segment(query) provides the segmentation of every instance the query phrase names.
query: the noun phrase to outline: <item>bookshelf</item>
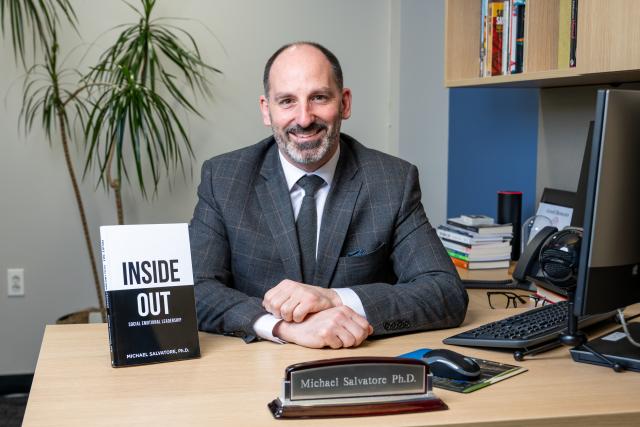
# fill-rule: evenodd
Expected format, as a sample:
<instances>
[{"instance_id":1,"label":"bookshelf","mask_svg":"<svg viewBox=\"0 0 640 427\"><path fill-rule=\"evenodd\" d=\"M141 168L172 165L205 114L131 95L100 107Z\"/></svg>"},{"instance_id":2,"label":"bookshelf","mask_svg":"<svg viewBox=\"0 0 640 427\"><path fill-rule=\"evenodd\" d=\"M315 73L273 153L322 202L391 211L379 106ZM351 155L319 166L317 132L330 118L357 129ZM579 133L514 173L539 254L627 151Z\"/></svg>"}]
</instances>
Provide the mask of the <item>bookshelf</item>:
<instances>
[{"instance_id":1,"label":"bookshelf","mask_svg":"<svg viewBox=\"0 0 640 427\"><path fill-rule=\"evenodd\" d=\"M576 62L576 68L558 69L557 60L559 0L527 0L525 25L524 72L519 74L485 77L479 77L480 15L481 0L446 0L445 15L445 87L548 87L611 84L640 81L640 0L579 0Z\"/></svg>"}]
</instances>

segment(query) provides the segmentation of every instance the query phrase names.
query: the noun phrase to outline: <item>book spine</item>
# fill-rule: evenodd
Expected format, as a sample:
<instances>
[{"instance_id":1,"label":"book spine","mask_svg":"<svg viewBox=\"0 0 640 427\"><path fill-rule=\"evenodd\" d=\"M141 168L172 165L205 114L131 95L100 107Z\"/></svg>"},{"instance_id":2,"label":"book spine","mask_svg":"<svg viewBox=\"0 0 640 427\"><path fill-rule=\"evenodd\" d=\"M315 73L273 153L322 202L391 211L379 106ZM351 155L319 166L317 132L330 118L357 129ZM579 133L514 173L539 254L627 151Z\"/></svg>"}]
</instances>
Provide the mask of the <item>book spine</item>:
<instances>
[{"instance_id":1,"label":"book spine","mask_svg":"<svg viewBox=\"0 0 640 427\"><path fill-rule=\"evenodd\" d=\"M454 265L461 268L468 269L469 263L466 261L456 258L451 257L450 259L451 259Z\"/></svg>"},{"instance_id":2,"label":"book spine","mask_svg":"<svg viewBox=\"0 0 640 427\"><path fill-rule=\"evenodd\" d=\"M447 252L451 258L455 258L463 261L468 262L469 260L468 256L465 254L464 253L449 249L448 248Z\"/></svg>"},{"instance_id":3,"label":"book spine","mask_svg":"<svg viewBox=\"0 0 640 427\"><path fill-rule=\"evenodd\" d=\"M510 19L509 48L509 74L515 73L516 68L516 43L518 23L517 14L517 9L515 4L515 0L511 0L510 5Z\"/></svg>"},{"instance_id":4,"label":"book spine","mask_svg":"<svg viewBox=\"0 0 640 427\"><path fill-rule=\"evenodd\" d=\"M112 366L118 366L119 362L117 359L117 351L114 327L115 323L115 319L113 318L114 312L112 308L112 302L110 295L108 283L108 264L105 245L105 240L101 238L101 251L103 270L103 282L105 303L107 322L109 344Z\"/></svg>"},{"instance_id":5,"label":"book spine","mask_svg":"<svg viewBox=\"0 0 640 427\"><path fill-rule=\"evenodd\" d=\"M510 0L504 0L503 13L503 32L502 55L502 74L505 75L509 74L509 50L510 44L509 40L510 28Z\"/></svg>"},{"instance_id":6,"label":"book spine","mask_svg":"<svg viewBox=\"0 0 640 427\"><path fill-rule=\"evenodd\" d=\"M569 67L571 28L571 4L572 0L560 0L559 7L558 32L558 44L557 67L559 69L565 69Z\"/></svg>"},{"instance_id":7,"label":"book spine","mask_svg":"<svg viewBox=\"0 0 640 427\"><path fill-rule=\"evenodd\" d=\"M571 29L570 27L571 34L570 39L569 62L569 66L573 68L576 66L576 60L577 38L578 10L578 0L572 0L571 7Z\"/></svg>"},{"instance_id":8,"label":"book spine","mask_svg":"<svg viewBox=\"0 0 640 427\"><path fill-rule=\"evenodd\" d=\"M479 77L485 77L485 65L487 42L486 32L487 30L487 21L486 23L487 16L488 4L488 0L482 0L481 8L481 12L480 37L480 49L479 62L480 68Z\"/></svg>"},{"instance_id":9,"label":"book spine","mask_svg":"<svg viewBox=\"0 0 640 427\"><path fill-rule=\"evenodd\" d=\"M486 40L485 45L484 72L485 77L491 76L492 52L493 52L492 45L493 24L492 15L492 5L489 1L485 18L485 29L486 27L485 36Z\"/></svg>"},{"instance_id":10,"label":"book spine","mask_svg":"<svg viewBox=\"0 0 640 427\"><path fill-rule=\"evenodd\" d=\"M503 33L503 2L498 3L492 3L492 12L491 16L492 20L492 39L491 76L502 75L502 55Z\"/></svg>"},{"instance_id":11,"label":"book spine","mask_svg":"<svg viewBox=\"0 0 640 427\"><path fill-rule=\"evenodd\" d=\"M524 55L525 33L525 5L524 1L520 1L516 4L518 25L517 23L516 48L516 60L515 73L522 73L524 69L523 65L524 63Z\"/></svg>"},{"instance_id":12,"label":"book spine","mask_svg":"<svg viewBox=\"0 0 640 427\"><path fill-rule=\"evenodd\" d=\"M436 230L438 236L442 239L446 239L470 245L472 243L472 239L469 237L461 235L457 233L451 232L445 230L439 229Z\"/></svg>"},{"instance_id":13,"label":"book spine","mask_svg":"<svg viewBox=\"0 0 640 427\"><path fill-rule=\"evenodd\" d=\"M476 234L478 234L479 230L479 227L475 226L468 225L450 220L447 220L447 224L451 226L467 230Z\"/></svg>"}]
</instances>

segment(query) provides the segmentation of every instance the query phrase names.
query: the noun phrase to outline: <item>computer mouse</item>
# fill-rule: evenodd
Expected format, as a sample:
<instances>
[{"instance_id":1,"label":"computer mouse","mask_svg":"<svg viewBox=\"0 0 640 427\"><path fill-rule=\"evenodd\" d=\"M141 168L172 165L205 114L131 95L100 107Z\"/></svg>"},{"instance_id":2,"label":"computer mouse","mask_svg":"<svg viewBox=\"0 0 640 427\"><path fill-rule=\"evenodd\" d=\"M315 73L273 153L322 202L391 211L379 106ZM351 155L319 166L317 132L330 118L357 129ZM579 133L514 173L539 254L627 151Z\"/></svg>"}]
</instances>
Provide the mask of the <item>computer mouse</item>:
<instances>
[{"instance_id":1,"label":"computer mouse","mask_svg":"<svg viewBox=\"0 0 640 427\"><path fill-rule=\"evenodd\" d=\"M468 357L450 350L444 349L434 349L424 354L423 358L429 366L430 370L435 376L452 379L468 381L477 379L481 373L479 365L475 361Z\"/></svg>"}]
</instances>

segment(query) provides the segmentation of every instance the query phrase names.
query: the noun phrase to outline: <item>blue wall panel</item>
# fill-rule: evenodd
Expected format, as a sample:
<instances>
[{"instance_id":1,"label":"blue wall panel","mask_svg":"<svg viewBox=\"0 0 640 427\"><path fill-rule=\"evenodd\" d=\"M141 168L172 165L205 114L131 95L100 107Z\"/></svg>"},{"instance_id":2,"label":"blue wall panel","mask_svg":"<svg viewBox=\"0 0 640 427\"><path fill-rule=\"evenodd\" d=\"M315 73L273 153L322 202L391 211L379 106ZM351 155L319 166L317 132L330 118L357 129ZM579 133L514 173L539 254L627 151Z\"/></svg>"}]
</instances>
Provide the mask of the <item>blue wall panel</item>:
<instances>
[{"instance_id":1,"label":"blue wall panel","mask_svg":"<svg viewBox=\"0 0 640 427\"><path fill-rule=\"evenodd\" d=\"M538 109L538 89L450 89L447 217L453 217L465 213L487 214L495 218L497 207L497 190L523 191L523 220L534 214L536 188Z\"/></svg>"}]
</instances>

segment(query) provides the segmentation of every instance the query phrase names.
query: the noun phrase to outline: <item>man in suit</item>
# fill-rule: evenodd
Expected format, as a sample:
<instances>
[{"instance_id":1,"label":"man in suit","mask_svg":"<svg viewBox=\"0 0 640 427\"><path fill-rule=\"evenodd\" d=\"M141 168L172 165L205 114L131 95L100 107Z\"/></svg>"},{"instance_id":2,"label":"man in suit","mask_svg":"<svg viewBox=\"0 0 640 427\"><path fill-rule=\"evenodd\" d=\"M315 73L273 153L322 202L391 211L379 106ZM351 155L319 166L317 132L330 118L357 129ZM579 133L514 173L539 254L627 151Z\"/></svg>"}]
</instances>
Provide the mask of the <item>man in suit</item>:
<instances>
[{"instance_id":1,"label":"man in suit","mask_svg":"<svg viewBox=\"0 0 640 427\"><path fill-rule=\"evenodd\" d=\"M340 63L330 51L315 43L302 42L284 46L269 59L264 70L264 94L259 101L264 124L271 127L274 135L249 147L212 158L204 163L198 193L199 198L190 227L190 234L195 282L196 305L200 330L242 337L247 342L260 338L280 342L290 342L312 348L359 346L367 337L457 326L463 321L469 299L452 264L423 211L417 168L402 160L368 148L340 131L341 121L351 117L351 90L344 88Z\"/></svg>"}]
</instances>

